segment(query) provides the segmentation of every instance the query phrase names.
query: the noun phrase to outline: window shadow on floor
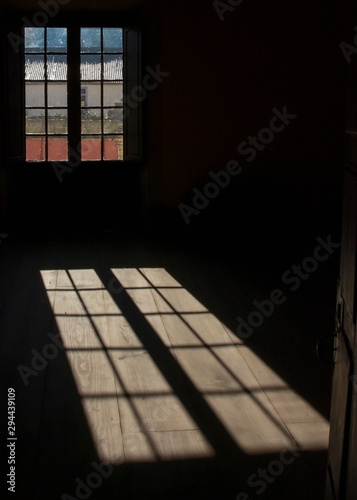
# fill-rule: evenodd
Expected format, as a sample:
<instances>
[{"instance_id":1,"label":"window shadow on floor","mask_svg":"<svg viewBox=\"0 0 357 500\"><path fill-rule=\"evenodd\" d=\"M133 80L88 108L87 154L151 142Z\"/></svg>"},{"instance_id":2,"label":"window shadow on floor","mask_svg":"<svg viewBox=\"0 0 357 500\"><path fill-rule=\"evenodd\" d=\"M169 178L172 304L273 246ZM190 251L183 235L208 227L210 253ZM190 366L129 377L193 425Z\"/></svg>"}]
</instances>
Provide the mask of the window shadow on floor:
<instances>
[{"instance_id":1,"label":"window shadow on floor","mask_svg":"<svg viewBox=\"0 0 357 500\"><path fill-rule=\"evenodd\" d=\"M3 309L1 331L13 335L3 340L3 352L10 352L6 366L7 380L18 387L19 421L19 485L25 498L59 498L65 493L74 497L91 489L91 498L214 498L234 498L244 490L253 498L258 498L258 488L247 484L248 478L280 457L282 450L296 448L291 432L264 394L256 378L242 380L239 370L230 357L244 347L228 327L219 304L216 311L211 297L200 289L202 267L149 245L71 243L54 246L50 244L28 247L14 275L8 302ZM283 498L288 490L290 498L319 498L324 472L323 461L326 451L311 446L281 471L277 468L271 482L265 481L264 498ZM27 387L15 372L19 362L30 367L34 349L41 353L48 342L48 332L60 334L63 346L37 375L29 378ZM96 486L94 476L108 453L112 453L113 471ZM258 434L254 437L250 423L258 413L263 425L270 426L265 443ZM150 271L164 269L172 283L154 283ZM209 328L219 328L219 336L229 341L208 341ZM114 332L135 335L135 340L125 346ZM176 345L170 334L172 326L186 338ZM276 396L287 388L278 384L264 387ZM214 371L211 379L200 375L205 364ZM114 434L110 433L104 417L115 418L120 419L109 426ZM151 374L154 378L145 381L145 374ZM196 365L202 354L202 367ZM307 484L300 481L303 473ZM123 438L119 446L114 440ZM187 311L187 299L192 309ZM124 429L129 421L132 428ZM83 489L75 491L80 483ZM216 304L219 298L215 289Z\"/></svg>"}]
</instances>

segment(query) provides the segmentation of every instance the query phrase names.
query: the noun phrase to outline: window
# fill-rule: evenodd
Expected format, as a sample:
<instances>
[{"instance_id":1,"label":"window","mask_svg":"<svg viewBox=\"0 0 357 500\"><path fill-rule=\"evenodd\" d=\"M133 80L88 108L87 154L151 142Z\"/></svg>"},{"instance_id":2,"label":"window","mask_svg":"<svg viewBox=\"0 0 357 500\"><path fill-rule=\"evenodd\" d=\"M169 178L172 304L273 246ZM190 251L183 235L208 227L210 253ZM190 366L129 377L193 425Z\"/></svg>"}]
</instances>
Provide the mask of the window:
<instances>
[{"instance_id":1,"label":"window","mask_svg":"<svg viewBox=\"0 0 357 500\"><path fill-rule=\"evenodd\" d=\"M25 49L25 112L26 162L51 161L67 161L71 150L80 153L82 161L116 161L124 159L124 66L123 29L118 27L102 28L73 28L55 27L39 28L29 27L24 29Z\"/></svg>"},{"instance_id":2,"label":"window","mask_svg":"<svg viewBox=\"0 0 357 500\"><path fill-rule=\"evenodd\" d=\"M27 161L62 160L68 160L68 101L67 97L68 91L67 66L67 30L63 28L25 28L25 74L26 138L26 157Z\"/></svg>"},{"instance_id":3,"label":"window","mask_svg":"<svg viewBox=\"0 0 357 500\"><path fill-rule=\"evenodd\" d=\"M80 42L81 60L80 64L81 82L88 90L88 103L82 107L81 116L81 148L83 160L118 160L123 159L123 45L122 28L80 28L81 38Z\"/></svg>"}]
</instances>

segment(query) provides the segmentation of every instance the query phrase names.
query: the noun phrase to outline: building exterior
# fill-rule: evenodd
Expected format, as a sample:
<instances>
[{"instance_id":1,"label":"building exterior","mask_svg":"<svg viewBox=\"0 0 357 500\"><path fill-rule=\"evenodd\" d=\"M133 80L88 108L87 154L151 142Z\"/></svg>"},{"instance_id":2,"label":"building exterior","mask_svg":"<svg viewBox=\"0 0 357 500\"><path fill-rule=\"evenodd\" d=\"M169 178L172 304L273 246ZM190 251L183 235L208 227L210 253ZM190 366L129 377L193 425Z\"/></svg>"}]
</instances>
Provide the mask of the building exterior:
<instances>
[{"instance_id":1,"label":"building exterior","mask_svg":"<svg viewBox=\"0 0 357 500\"><path fill-rule=\"evenodd\" d=\"M67 135L68 131L67 91L67 63L63 56L50 56L47 65L47 77L45 81L44 57L30 55L25 62L25 74L26 130L27 138L26 143L27 161L37 161L45 159L46 142L48 151L48 159L52 161L59 161L68 159ZM83 61L81 65L81 107L82 160L96 160L101 158L103 149L104 160L120 160L123 156L123 61L116 57L107 56L103 64ZM100 135L103 134L103 147ZM50 134L46 141L46 134Z\"/></svg>"}]
</instances>

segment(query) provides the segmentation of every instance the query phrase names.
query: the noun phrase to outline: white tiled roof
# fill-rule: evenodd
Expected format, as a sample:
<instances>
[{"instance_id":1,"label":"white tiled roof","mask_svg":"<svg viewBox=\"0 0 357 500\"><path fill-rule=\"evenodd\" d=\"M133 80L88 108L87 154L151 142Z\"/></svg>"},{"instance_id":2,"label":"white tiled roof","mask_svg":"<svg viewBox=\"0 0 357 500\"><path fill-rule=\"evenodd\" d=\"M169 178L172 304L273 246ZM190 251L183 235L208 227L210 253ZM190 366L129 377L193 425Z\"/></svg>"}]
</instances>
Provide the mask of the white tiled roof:
<instances>
[{"instance_id":1,"label":"white tiled roof","mask_svg":"<svg viewBox=\"0 0 357 500\"><path fill-rule=\"evenodd\" d=\"M111 61L103 63L104 67L104 80L123 80L123 64L122 60L117 60L115 59ZM39 61L29 61L27 60L25 64L25 80L44 80L44 64ZM67 64L63 62L48 61L48 80L66 80L67 76ZM101 64L83 63L85 64L81 64L81 80L101 80Z\"/></svg>"}]
</instances>

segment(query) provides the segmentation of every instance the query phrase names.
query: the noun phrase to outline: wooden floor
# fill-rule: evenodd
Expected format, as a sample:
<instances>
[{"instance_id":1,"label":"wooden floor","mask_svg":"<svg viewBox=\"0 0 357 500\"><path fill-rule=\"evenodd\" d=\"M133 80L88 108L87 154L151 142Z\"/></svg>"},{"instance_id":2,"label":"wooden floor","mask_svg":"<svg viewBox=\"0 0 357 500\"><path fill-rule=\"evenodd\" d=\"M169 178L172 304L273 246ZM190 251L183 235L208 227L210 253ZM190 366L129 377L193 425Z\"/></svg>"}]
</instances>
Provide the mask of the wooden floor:
<instances>
[{"instance_id":1,"label":"wooden floor","mask_svg":"<svg viewBox=\"0 0 357 500\"><path fill-rule=\"evenodd\" d=\"M334 274L318 274L245 341L236 336L236 316L246 317L252 309L252 300L263 300L279 283L279 273L250 271L248 266L231 266L221 260L154 242L137 242L108 238L25 241L10 237L0 248L0 298L1 400L4 410L7 387L16 389L16 495L8 497L24 500L53 500L62 498L125 499L188 499L247 500L251 498L323 500L326 466L331 371L316 358L314 349L317 338L325 333L330 321L326 308L334 305Z\"/></svg>"}]
</instances>

